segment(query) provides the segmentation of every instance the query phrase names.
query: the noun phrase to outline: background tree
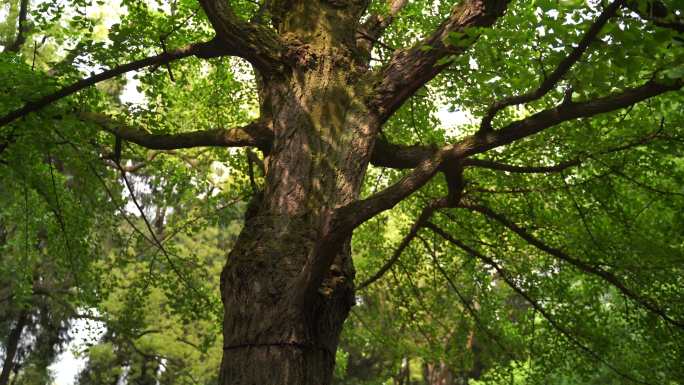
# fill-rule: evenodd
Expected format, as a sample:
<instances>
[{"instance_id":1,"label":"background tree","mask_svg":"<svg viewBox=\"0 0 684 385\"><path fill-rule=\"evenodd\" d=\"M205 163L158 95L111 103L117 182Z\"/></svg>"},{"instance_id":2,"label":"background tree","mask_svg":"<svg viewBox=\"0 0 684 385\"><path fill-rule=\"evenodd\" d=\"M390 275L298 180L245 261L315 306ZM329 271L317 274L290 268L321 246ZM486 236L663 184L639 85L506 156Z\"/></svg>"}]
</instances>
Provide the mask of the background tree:
<instances>
[{"instance_id":1,"label":"background tree","mask_svg":"<svg viewBox=\"0 0 684 385\"><path fill-rule=\"evenodd\" d=\"M47 229L51 258L64 263L63 274L72 276L83 304L96 304L102 291L101 255L92 251L105 240L88 237L123 220L133 229L135 239L154 248L149 261L164 260L153 271L172 273L161 285L181 312L211 312L198 271L189 258L162 244L153 220L166 217L157 209L204 198L201 207L219 207L228 197L211 189L210 173L180 166L224 162L244 171L234 190L243 196L253 192L242 229L220 278L223 313L223 359L219 383L321 384L330 383L341 329L356 296L352 248L366 268L360 288L386 280L388 271L417 302L405 300L402 306L414 327L429 340L426 368L440 364L450 376L464 378L484 364L476 343L497 340L513 351L508 359L490 349L488 365L509 365L511 375L541 382L575 368L574 378L596 378L597 372L636 383L663 383L679 381L684 319L682 303L682 173L682 15L676 1L553 2L465 1L266 1L262 3L205 1L127 2L119 22L107 27L101 17L88 17L89 2L74 1L71 8L41 2L28 17L29 1L10 7L18 22L0 63L4 83L0 138L3 180L14 181L6 194L13 217L26 218L28 185L47 219L33 218L33 231L14 231L5 244L16 246L15 257L36 245L20 241ZM122 105L105 92L87 87L149 66L137 76L147 101L140 105ZM468 111L473 120L445 132L434 117L442 106ZM440 331L439 293L448 293L457 315ZM371 227L396 206L393 238ZM146 185L173 205L147 204L135 196ZM402 352L397 382L409 377L412 355ZM179 157L183 162L165 163L137 146ZM263 156L222 150L243 145L258 148ZM399 263L406 249L415 249L415 264ZM141 168L152 171L144 184L130 174ZM377 255L387 241L395 244L387 261ZM84 78L79 68L106 69ZM665 347L642 360L637 353ZM425 273L441 276L430 284ZM420 292L430 292L430 301L421 300ZM19 282L27 287L28 268ZM56 62L46 53L60 51ZM131 219L125 204L139 216Z\"/></svg>"}]
</instances>

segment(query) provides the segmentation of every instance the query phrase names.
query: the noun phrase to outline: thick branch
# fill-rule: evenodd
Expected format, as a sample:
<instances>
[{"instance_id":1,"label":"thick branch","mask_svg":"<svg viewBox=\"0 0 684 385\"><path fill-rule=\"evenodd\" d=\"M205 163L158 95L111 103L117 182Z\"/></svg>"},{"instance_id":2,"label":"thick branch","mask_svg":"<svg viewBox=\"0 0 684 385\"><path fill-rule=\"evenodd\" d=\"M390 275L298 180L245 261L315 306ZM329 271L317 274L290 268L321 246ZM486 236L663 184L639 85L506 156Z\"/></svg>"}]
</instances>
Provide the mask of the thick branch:
<instances>
[{"instance_id":1,"label":"thick branch","mask_svg":"<svg viewBox=\"0 0 684 385\"><path fill-rule=\"evenodd\" d=\"M374 166L381 167L385 167L397 169L405 169L414 168L423 161L433 156L439 148L433 146L419 145L407 146L394 144L387 141L383 138L377 138L371 157L371 162Z\"/></svg>"},{"instance_id":2,"label":"thick branch","mask_svg":"<svg viewBox=\"0 0 684 385\"><path fill-rule=\"evenodd\" d=\"M580 118L584 118L621 109L666 92L680 90L684 85L684 81L680 79L666 84L653 79L640 86L614 93L604 97L584 102L565 102L556 107L541 111L526 118L511 123L499 130L490 133L473 135L465 138L451 148L450 156L461 158L484 152L491 149L512 143L517 140L533 135L546 129L567 121Z\"/></svg>"},{"instance_id":3,"label":"thick branch","mask_svg":"<svg viewBox=\"0 0 684 385\"><path fill-rule=\"evenodd\" d=\"M440 60L450 55L457 55L461 54L474 43L473 27L489 27L503 14L507 6L508 0L468 0L460 3L455 7L450 15L431 36L421 41L413 47L399 51L393 56L388 65L383 68L380 74L380 80L369 103L372 110L377 112L380 122L386 121L403 103L408 98L446 67L449 63L440 63Z\"/></svg>"},{"instance_id":4,"label":"thick branch","mask_svg":"<svg viewBox=\"0 0 684 385\"><path fill-rule=\"evenodd\" d=\"M175 60L191 56L195 56L203 58L209 58L228 54L228 52L220 48L215 40L207 42L193 44L174 50L119 66L84 79L65 87L51 94L46 95L36 100L28 102L22 107L11 112L5 115L0 118L0 127L10 123L17 119L39 110L61 99L100 82L128 72L138 70L145 67L153 65L162 65Z\"/></svg>"},{"instance_id":5,"label":"thick branch","mask_svg":"<svg viewBox=\"0 0 684 385\"><path fill-rule=\"evenodd\" d=\"M489 107L482 120L480 129L484 131L491 131L492 127L491 124L493 119L498 112L507 107L520 104L527 103L540 98L548 93L567 73L575 63L579 60L603 27L617 12L624 4L627 0L616 0L609 5L599 16L585 33L576 47L572 50L570 54L561 61L556 68L540 85L536 90L520 95L511 97L498 101Z\"/></svg>"},{"instance_id":6,"label":"thick branch","mask_svg":"<svg viewBox=\"0 0 684 385\"><path fill-rule=\"evenodd\" d=\"M250 62L263 76L267 77L280 69L284 63L281 58L286 49L273 31L262 25L245 21L235 14L229 2L224 0L200 0L201 5L207 15L221 42L227 49Z\"/></svg>"},{"instance_id":7,"label":"thick branch","mask_svg":"<svg viewBox=\"0 0 684 385\"><path fill-rule=\"evenodd\" d=\"M148 149L161 150L201 147L233 147L254 146L266 152L270 147L272 134L267 123L260 121L253 122L245 126L228 129L221 128L208 130L169 134L156 134L148 132L143 129L133 127L120 123L105 115L92 113L83 113L79 115L85 120L95 123L103 129L123 139L137 144Z\"/></svg>"},{"instance_id":8,"label":"thick branch","mask_svg":"<svg viewBox=\"0 0 684 385\"><path fill-rule=\"evenodd\" d=\"M434 152L432 156L423 160L408 174L392 186L366 199L351 203L337 210L333 226L334 231L349 232L359 225L382 211L390 209L427 183L440 169L445 161L464 159L472 155L505 145L532 135L563 122L579 118L588 117L620 109L669 91L679 90L684 84L684 79L666 84L660 83L654 79L639 87L629 89L601 98L581 103L565 102L554 108L544 110L526 118L511 123L502 129L491 133L471 135L455 144L446 146Z\"/></svg>"},{"instance_id":9,"label":"thick branch","mask_svg":"<svg viewBox=\"0 0 684 385\"><path fill-rule=\"evenodd\" d=\"M365 199L353 202L336 210L333 223L332 230L335 234L348 234L355 228L370 218L383 211L390 209L417 190L430 180L438 171L443 161L446 157L448 151L442 150L436 152L433 157L423 161L415 168L396 183L390 186L384 190Z\"/></svg>"},{"instance_id":10,"label":"thick branch","mask_svg":"<svg viewBox=\"0 0 684 385\"><path fill-rule=\"evenodd\" d=\"M560 172L572 167L579 166L587 159L591 159L601 155L627 150L636 147L647 144L659 138L666 138L660 134L660 129L633 141L592 154L587 155L582 157L578 157L549 166L527 166L511 165L490 160L468 158L462 161L464 168L469 166L515 173L551 173Z\"/></svg>"},{"instance_id":11,"label":"thick branch","mask_svg":"<svg viewBox=\"0 0 684 385\"><path fill-rule=\"evenodd\" d=\"M669 316L652 300L642 296L625 286L620 279L610 272L597 265L592 265L586 262L571 256L559 249L549 246L504 216L482 205L461 205L461 207L477 212L497 221L507 228L515 233L530 244L542 251L574 266L581 271L601 278L616 288L623 294L648 310L656 314L669 323L680 328L684 329L684 322L674 319Z\"/></svg>"},{"instance_id":12,"label":"thick branch","mask_svg":"<svg viewBox=\"0 0 684 385\"><path fill-rule=\"evenodd\" d=\"M462 160L462 167L475 167L515 173L548 173L559 172L569 168L581 165L586 160L601 155L622 151L647 144L657 139L671 139L661 133L660 129L633 141L592 154L581 156L549 166L532 166L512 165L491 160L467 158ZM372 164L379 167L387 167L397 169L403 169L414 168L422 161L434 155L438 148L431 146L420 145L404 146L391 143L378 138L371 160Z\"/></svg>"},{"instance_id":13,"label":"thick branch","mask_svg":"<svg viewBox=\"0 0 684 385\"><path fill-rule=\"evenodd\" d=\"M370 53L373 47L374 43L378 42L383 33L391 24L399 12L405 7L409 0L388 0L389 12L387 15L381 15L375 14L370 16L366 22L361 26L357 36L357 44L365 53Z\"/></svg>"}]
</instances>

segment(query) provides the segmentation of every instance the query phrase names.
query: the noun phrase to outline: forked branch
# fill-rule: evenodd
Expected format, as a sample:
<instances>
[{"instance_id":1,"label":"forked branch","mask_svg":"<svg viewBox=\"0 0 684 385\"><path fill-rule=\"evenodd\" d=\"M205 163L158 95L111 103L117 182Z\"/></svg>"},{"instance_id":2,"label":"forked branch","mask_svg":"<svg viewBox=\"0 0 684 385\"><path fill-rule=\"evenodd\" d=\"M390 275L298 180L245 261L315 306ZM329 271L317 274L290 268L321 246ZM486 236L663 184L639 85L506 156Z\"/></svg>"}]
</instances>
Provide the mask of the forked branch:
<instances>
[{"instance_id":1,"label":"forked branch","mask_svg":"<svg viewBox=\"0 0 684 385\"><path fill-rule=\"evenodd\" d=\"M229 1L221 0L200 0L201 5L208 17L222 45L239 57L246 59L259 71L262 76L266 77L278 71L283 66L282 55L286 49L275 33L268 28L260 24L247 22L235 14Z\"/></svg>"},{"instance_id":2,"label":"forked branch","mask_svg":"<svg viewBox=\"0 0 684 385\"><path fill-rule=\"evenodd\" d=\"M499 147L527 137L564 122L580 118L589 117L627 107L647 99L667 92L681 89L684 84L684 79L665 83L652 79L641 86L614 93L605 97L578 103L572 102L562 103L556 107L541 111L531 116L511 123L501 129L491 133L471 135L454 144L446 146L434 152L432 156L421 161L415 168L396 183L366 199L356 201L337 209L332 230L348 234L357 226L381 212L390 209L427 183L447 161L455 161Z\"/></svg>"},{"instance_id":3,"label":"forked branch","mask_svg":"<svg viewBox=\"0 0 684 385\"><path fill-rule=\"evenodd\" d=\"M678 138L672 138L662 133L662 128L630 142L606 149L593 154L583 155L551 165L545 166L517 165L509 164L487 159L466 158L461 161L463 167L473 167L515 173L551 173L560 172L572 167L579 166L588 159L594 159L599 156L612 153L619 152L644 145L659 139L676 141ZM384 140L378 139L371 158L372 164L379 167L387 167L397 169L406 169L414 167L424 160L433 156L438 149L434 146L420 145L406 146L390 143Z\"/></svg>"},{"instance_id":4,"label":"forked branch","mask_svg":"<svg viewBox=\"0 0 684 385\"><path fill-rule=\"evenodd\" d=\"M541 111L528 117L511 123L499 130L489 133L469 136L453 146L451 155L460 158L484 152L493 148L509 144L515 141L538 133L548 128L570 120L589 117L621 109L664 93L681 89L684 85L684 80L680 79L676 81L666 82L661 82L656 79L652 79L638 87L629 88L598 99L582 102L564 102L555 107Z\"/></svg>"},{"instance_id":5,"label":"forked branch","mask_svg":"<svg viewBox=\"0 0 684 385\"><path fill-rule=\"evenodd\" d=\"M386 121L407 99L449 65L439 60L451 55L459 55L466 51L475 41L474 29L480 27L489 27L504 14L509 0L467 0L459 3L453 10L450 16L431 35L414 46L397 52L379 74L380 80L369 103L371 110L375 111L381 123Z\"/></svg>"},{"instance_id":6,"label":"forked branch","mask_svg":"<svg viewBox=\"0 0 684 385\"><path fill-rule=\"evenodd\" d=\"M527 103L540 98L548 93L567 73L572 67L581 57L595 39L603 27L617 12L621 7L625 4L626 0L616 0L609 5L599 16L587 30L578 44L558 65L552 73L548 75L536 90L524 94L502 99L489 107L481 122L480 130L484 132L491 131L492 129L491 123L497 113L503 109L510 106Z\"/></svg>"}]
</instances>

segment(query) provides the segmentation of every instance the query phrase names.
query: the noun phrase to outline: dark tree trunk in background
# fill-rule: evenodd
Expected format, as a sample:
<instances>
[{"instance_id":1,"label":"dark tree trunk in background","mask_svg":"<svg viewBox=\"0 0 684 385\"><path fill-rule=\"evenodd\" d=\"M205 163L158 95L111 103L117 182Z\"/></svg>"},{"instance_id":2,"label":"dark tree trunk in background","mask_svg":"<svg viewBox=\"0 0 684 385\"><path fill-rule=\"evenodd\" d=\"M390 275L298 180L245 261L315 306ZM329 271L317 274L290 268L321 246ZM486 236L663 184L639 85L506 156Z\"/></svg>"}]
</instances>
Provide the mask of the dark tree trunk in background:
<instances>
[{"instance_id":1,"label":"dark tree trunk in background","mask_svg":"<svg viewBox=\"0 0 684 385\"><path fill-rule=\"evenodd\" d=\"M396 385L410 385L411 376L410 367L410 359L407 357L403 357L397 374L394 379L393 383Z\"/></svg>"},{"instance_id":2,"label":"dark tree trunk in background","mask_svg":"<svg viewBox=\"0 0 684 385\"><path fill-rule=\"evenodd\" d=\"M440 361L436 363L428 363L424 364L423 369L423 377L426 385L458 385L452 370L448 367L444 361Z\"/></svg>"},{"instance_id":3,"label":"dark tree trunk in background","mask_svg":"<svg viewBox=\"0 0 684 385\"><path fill-rule=\"evenodd\" d=\"M158 382L158 374L160 367L157 357L145 355L141 355L135 358L131 364L132 367L135 371L128 380L128 383L135 385L156 385Z\"/></svg>"},{"instance_id":4,"label":"dark tree trunk in background","mask_svg":"<svg viewBox=\"0 0 684 385\"><path fill-rule=\"evenodd\" d=\"M27 323L29 318L29 313L27 309L22 309L19 314L15 325L10 332L8 337L6 346L5 359L0 377L0 385L8 385L10 374L15 365L14 361L21 337L23 330Z\"/></svg>"}]
</instances>

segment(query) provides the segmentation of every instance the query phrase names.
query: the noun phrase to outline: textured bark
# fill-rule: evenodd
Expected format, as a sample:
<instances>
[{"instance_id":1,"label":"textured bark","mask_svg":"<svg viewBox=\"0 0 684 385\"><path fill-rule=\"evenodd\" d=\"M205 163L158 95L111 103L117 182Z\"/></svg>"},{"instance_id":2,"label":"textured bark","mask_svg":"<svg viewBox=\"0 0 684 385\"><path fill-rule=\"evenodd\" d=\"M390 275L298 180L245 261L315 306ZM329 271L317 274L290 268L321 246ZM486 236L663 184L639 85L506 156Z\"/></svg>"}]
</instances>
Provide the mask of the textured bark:
<instances>
[{"instance_id":1,"label":"textured bark","mask_svg":"<svg viewBox=\"0 0 684 385\"><path fill-rule=\"evenodd\" d=\"M22 332L28 321L29 314L27 309L23 309L19 314L17 321L14 327L11 331L7 341L3 367L0 376L0 385L7 385L9 380L10 374L15 365L14 360L19 344Z\"/></svg>"},{"instance_id":2,"label":"textured bark","mask_svg":"<svg viewBox=\"0 0 684 385\"><path fill-rule=\"evenodd\" d=\"M411 48L397 51L388 65L384 67L381 80L376 88L374 97L370 104L384 123L406 100L449 65L446 63L440 63L440 59L452 55L462 55L473 43L464 41L455 45L453 40L448 39L449 35L455 32L464 33L472 28L491 26L497 19L503 15L510 0L470 0L461 2L453 8L451 15L444 21L434 33Z\"/></svg>"},{"instance_id":3,"label":"textured bark","mask_svg":"<svg viewBox=\"0 0 684 385\"><path fill-rule=\"evenodd\" d=\"M415 168L422 174L415 178L409 177L398 188L390 189L375 199L359 201L360 187L382 123L413 92L432 78L444 67L436 64L440 57L462 53L466 48L445 46L444 35L467 27L491 25L503 12L506 1L467 1L455 8L451 16L426 41L436 48L428 54L418 46L401 52L383 69L370 71L363 50L356 41L360 16L367 4L362 0L275 0L268 3L283 49L268 52L281 52L286 67L283 71L251 59L258 73L261 120L271 122L272 141L264 160L265 180L263 191L250 205L244 228L222 274L222 298L224 305L224 353L220 377L220 384L330 384L339 334L354 299L353 270L349 246L352 229L384 208L388 208L423 184L438 171L448 171L444 162L449 151L429 151L437 156ZM203 5L220 37L237 32L238 24L231 25L231 9L203 0ZM399 154L421 159L426 154L404 154ZM380 152L391 153L391 149L380 146ZM269 61L270 53L261 58Z\"/></svg>"},{"instance_id":4,"label":"textured bark","mask_svg":"<svg viewBox=\"0 0 684 385\"><path fill-rule=\"evenodd\" d=\"M259 86L262 118L272 122L273 138L271 148L264 160L265 184L263 192L253 203L244 227L222 273L222 298L224 305L224 353L220 378L220 384L328 384L331 380L339 334L354 299L353 286L354 271L351 260L348 233L335 243L326 242L326 230L334 210L357 199L371 152L376 125L362 102L363 91L355 86L360 75L352 47L355 24L338 22L356 18L360 10L355 6L344 7L320 1L293 2L291 10L277 26L281 35L295 36L291 70L279 76L260 77Z\"/></svg>"},{"instance_id":5,"label":"textured bark","mask_svg":"<svg viewBox=\"0 0 684 385\"><path fill-rule=\"evenodd\" d=\"M326 384L330 382L339 335L342 325L353 302L352 280L353 272L348 246L338 254L339 266L334 266L328 278L309 300L303 301L300 290L300 272L315 243L316 231L306 225L305 221L284 216L272 216L260 214L248 221L222 274L222 297L225 307L224 330L224 353L219 384Z\"/></svg>"},{"instance_id":6,"label":"textured bark","mask_svg":"<svg viewBox=\"0 0 684 385\"><path fill-rule=\"evenodd\" d=\"M427 146L402 147L381 141L376 143L382 125L404 102L448 65L443 59L464 53L474 41L468 37L454 42L454 38L494 24L505 12L509 0L465 0L458 2L437 29L414 46L396 50L386 65L370 69L368 50L378 38L407 1L391 0L389 16L371 16L362 27L358 24L369 0L264 0L261 15L270 17L273 27L240 19L226 0L200 0L201 5L216 33L215 39L116 67L46 95L0 118L1 127L98 82L148 66L158 66L192 55L202 58L230 55L246 58L255 68L261 117L248 126L168 135L151 133L92 116L86 117L121 138L151 149L170 149L203 146L256 146L264 152L264 187L249 206L244 227L221 275L221 292L224 305L224 354L220 375L220 384L330 384L340 330L354 299L354 272L349 247L352 230L384 210L388 210L426 184L438 171L445 174L450 195L436 204L452 206L458 202L463 185L463 167L475 166L530 172L548 172L551 168L523 168L467 158L525 138L561 123L621 109L660 94L681 89L683 80L660 83L656 77L638 86L592 100L573 103L571 91L562 103L494 130L487 129L440 148ZM414 169L393 185L360 201L359 190L369 161L379 166ZM580 44L559 67L553 78L533 93L501 102L499 109L545 94L558 82L589 45ZM407 245L423 225L438 231L428 222L430 207L404 241ZM594 38L609 13L588 32L587 42ZM611 9L613 13L622 2L617 0ZM0 152L12 142L0 143Z\"/></svg>"}]
</instances>

